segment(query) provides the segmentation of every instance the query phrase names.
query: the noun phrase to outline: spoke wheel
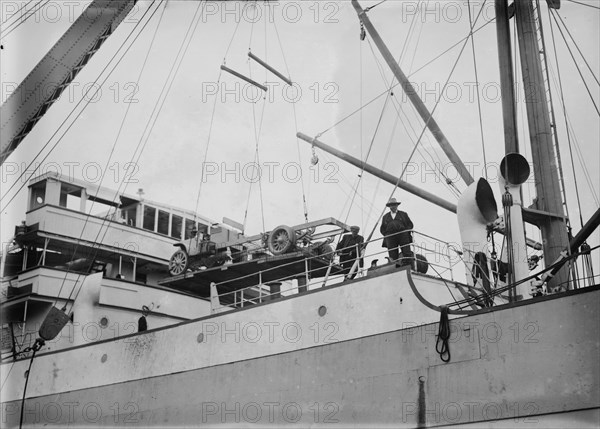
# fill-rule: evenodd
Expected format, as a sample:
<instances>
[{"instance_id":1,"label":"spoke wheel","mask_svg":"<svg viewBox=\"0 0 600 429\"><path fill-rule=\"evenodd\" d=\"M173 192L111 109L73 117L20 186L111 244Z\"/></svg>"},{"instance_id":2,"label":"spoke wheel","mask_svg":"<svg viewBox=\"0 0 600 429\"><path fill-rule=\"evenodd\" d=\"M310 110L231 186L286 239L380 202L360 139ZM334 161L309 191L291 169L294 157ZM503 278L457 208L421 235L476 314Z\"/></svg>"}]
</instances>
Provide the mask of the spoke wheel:
<instances>
[{"instance_id":1,"label":"spoke wheel","mask_svg":"<svg viewBox=\"0 0 600 429\"><path fill-rule=\"evenodd\" d=\"M171 276L175 276L184 273L188 267L189 261L188 255L185 251L180 249L173 254L170 260L169 265L169 272Z\"/></svg>"},{"instance_id":2,"label":"spoke wheel","mask_svg":"<svg viewBox=\"0 0 600 429\"><path fill-rule=\"evenodd\" d=\"M282 225L272 230L269 236L268 241L268 248L273 255L278 255L283 254L288 252L295 246L296 236L293 230L289 226Z\"/></svg>"}]
</instances>

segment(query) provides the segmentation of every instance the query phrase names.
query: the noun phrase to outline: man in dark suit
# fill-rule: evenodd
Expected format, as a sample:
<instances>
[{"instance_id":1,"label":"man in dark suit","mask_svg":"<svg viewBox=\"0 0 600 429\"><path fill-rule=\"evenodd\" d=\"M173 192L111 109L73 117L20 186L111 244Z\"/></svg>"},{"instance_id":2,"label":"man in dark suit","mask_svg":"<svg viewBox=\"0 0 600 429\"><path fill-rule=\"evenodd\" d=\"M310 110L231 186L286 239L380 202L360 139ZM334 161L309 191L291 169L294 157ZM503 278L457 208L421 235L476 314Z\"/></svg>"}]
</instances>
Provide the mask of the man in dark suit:
<instances>
[{"instance_id":1,"label":"man in dark suit","mask_svg":"<svg viewBox=\"0 0 600 429\"><path fill-rule=\"evenodd\" d=\"M412 234L413 224L406 212L398 210L399 203L394 197L385 205L390 208L390 212L384 215L381 226L380 231L384 238L382 246L388 248L389 257L391 261L401 265L413 265L414 256L410 246L412 242ZM399 245L402 253L401 261L399 259L399 252L398 247Z\"/></svg>"},{"instance_id":2,"label":"man in dark suit","mask_svg":"<svg viewBox=\"0 0 600 429\"><path fill-rule=\"evenodd\" d=\"M344 269L345 274L349 273L355 261L360 255L364 241L364 237L358 234L360 228L357 226L351 226L350 228L351 234L344 235L336 247L336 251L340 256L340 264ZM359 266L363 268L363 260L362 257L359 261ZM358 272L357 268L350 278L354 278Z\"/></svg>"}]
</instances>

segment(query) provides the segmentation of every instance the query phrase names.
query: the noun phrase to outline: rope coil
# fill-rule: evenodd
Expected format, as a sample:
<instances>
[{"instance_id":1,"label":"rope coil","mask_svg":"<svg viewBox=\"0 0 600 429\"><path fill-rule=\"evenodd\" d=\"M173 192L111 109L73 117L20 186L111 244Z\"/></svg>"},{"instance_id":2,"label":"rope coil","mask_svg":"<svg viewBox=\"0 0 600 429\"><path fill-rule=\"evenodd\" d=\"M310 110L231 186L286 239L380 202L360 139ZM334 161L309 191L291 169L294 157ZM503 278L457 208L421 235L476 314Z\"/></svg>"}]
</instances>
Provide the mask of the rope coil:
<instances>
[{"instance_id":1,"label":"rope coil","mask_svg":"<svg viewBox=\"0 0 600 429\"><path fill-rule=\"evenodd\" d=\"M451 357L449 346L449 340L451 333L448 314L449 310L447 306L440 306L440 318L439 327L436 344L436 351L439 355L441 360L446 363L450 361Z\"/></svg>"}]
</instances>

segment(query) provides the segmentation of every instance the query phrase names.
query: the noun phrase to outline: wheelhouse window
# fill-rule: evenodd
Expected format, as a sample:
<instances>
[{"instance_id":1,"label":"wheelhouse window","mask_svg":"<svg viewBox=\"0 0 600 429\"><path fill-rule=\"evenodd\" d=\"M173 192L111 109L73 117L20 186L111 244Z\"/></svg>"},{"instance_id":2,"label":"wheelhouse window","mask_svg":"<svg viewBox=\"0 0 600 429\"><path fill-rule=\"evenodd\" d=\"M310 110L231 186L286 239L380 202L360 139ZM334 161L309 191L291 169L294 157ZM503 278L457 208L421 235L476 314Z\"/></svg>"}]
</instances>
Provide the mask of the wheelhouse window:
<instances>
[{"instance_id":1,"label":"wheelhouse window","mask_svg":"<svg viewBox=\"0 0 600 429\"><path fill-rule=\"evenodd\" d=\"M169 221L170 213L160 210L158 212L158 221L157 232L161 234L168 235L169 231Z\"/></svg>"},{"instance_id":2,"label":"wheelhouse window","mask_svg":"<svg viewBox=\"0 0 600 429\"><path fill-rule=\"evenodd\" d=\"M65 183L61 183L60 197L59 202L59 206L78 211L81 209L81 197L82 195L81 188L76 186Z\"/></svg>"},{"instance_id":3,"label":"wheelhouse window","mask_svg":"<svg viewBox=\"0 0 600 429\"><path fill-rule=\"evenodd\" d=\"M182 237L182 233L183 217L179 216L173 214L171 220L171 237L175 238L180 240Z\"/></svg>"},{"instance_id":4,"label":"wheelhouse window","mask_svg":"<svg viewBox=\"0 0 600 429\"><path fill-rule=\"evenodd\" d=\"M45 203L46 181L42 181L31 186L31 196L30 205L29 209L32 210L41 206Z\"/></svg>"},{"instance_id":5,"label":"wheelhouse window","mask_svg":"<svg viewBox=\"0 0 600 429\"><path fill-rule=\"evenodd\" d=\"M143 228L147 230L154 231L155 229L155 224L156 210L154 207L148 206L144 206L143 221Z\"/></svg>"}]
</instances>

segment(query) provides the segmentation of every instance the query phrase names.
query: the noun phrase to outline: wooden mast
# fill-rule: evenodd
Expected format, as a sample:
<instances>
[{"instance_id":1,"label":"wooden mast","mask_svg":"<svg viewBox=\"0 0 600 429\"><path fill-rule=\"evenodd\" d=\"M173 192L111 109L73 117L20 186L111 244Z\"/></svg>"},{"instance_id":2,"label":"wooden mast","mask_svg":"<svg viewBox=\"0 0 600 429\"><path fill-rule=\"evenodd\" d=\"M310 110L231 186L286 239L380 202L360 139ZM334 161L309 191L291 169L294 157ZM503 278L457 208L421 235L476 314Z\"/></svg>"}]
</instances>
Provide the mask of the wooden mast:
<instances>
[{"instance_id":1,"label":"wooden mast","mask_svg":"<svg viewBox=\"0 0 600 429\"><path fill-rule=\"evenodd\" d=\"M519 148L515 102L515 98L513 68L511 42L508 7L508 0L495 0L496 25L498 52L500 72L500 80L505 143L505 154L514 153L519 153Z\"/></svg>"},{"instance_id":2,"label":"wooden mast","mask_svg":"<svg viewBox=\"0 0 600 429\"><path fill-rule=\"evenodd\" d=\"M519 42L522 73L527 111L537 198L534 202L534 208L548 214L540 219L539 225L544 243L544 259L548 265L558 259L569 243L558 177L557 159L552 139L552 132L545 85L543 77L533 5L532 1L515 1L515 15ZM568 273L561 269L549 283L549 287L551 291L561 285L571 288L568 284Z\"/></svg>"},{"instance_id":3,"label":"wooden mast","mask_svg":"<svg viewBox=\"0 0 600 429\"><path fill-rule=\"evenodd\" d=\"M437 123L405 75L366 14L359 4L357 0L352 0L352 4L365 28L369 33L372 39L403 89L409 99L446 155L456 168L464 182L469 185L474 181L468 170L450 144Z\"/></svg>"}]
</instances>

